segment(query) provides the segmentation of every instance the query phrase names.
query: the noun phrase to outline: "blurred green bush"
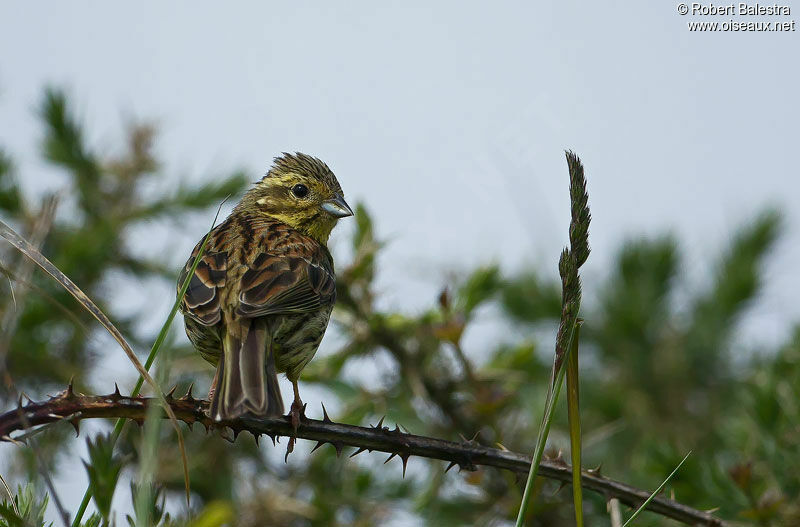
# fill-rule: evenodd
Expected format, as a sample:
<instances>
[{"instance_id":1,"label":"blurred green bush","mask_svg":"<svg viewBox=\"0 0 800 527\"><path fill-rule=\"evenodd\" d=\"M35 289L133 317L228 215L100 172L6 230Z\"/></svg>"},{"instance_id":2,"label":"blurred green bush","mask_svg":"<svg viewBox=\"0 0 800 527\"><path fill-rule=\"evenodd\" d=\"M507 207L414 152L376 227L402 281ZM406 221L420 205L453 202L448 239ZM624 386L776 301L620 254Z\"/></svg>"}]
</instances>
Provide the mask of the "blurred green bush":
<instances>
[{"instance_id":1,"label":"blurred green bush","mask_svg":"<svg viewBox=\"0 0 800 527\"><path fill-rule=\"evenodd\" d=\"M735 340L743 316L759 292L763 264L781 231L781 215L771 209L739 226L702 285L686 283L679 241L669 236L624 242L603 282L583 284L596 300L584 304L581 350L584 459L588 466L602 465L603 474L643 488L654 488L689 449L695 452L667 487L670 495L698 509L713 509L736 525L800 526L800 327L777 349L744 350ZM415 433L455 440L465 438L528 453L535 441L552 359L554 332L560 313L560 285L540 269L528 268L510 274L498 266L479 267L443 289L427 310L414 314L378 310L374 282L383 245L365 206L359 206L350 248L337 247L338 299L333 322L343 344L335 351L316 357L301 380L320 387L334 419L354 424L374 423L383 416ZM10 156L0 150L0 216L26 236L43 233L42 251L102 307L141 351L155 338L138 323L148 312L118 295L122 282L156 280L164 295L172 296L176 270L146 247L129 246L130 230L157 220L200 226L172 234L196 238L206 226L209 213L227 195L240 193L247 183L242 173L221 176L202 186L167 183L154 156L155 131L150 125L131 125L121 155L105 155L92 150L63 92L48 89L43 98L40 115L44 126L43 156L68 177L66 189L55 196L26 197L18 186ZM412 458L405 479L399 466L367 453L353 459L337 458L332 447L308 455L300 448L285 465L277 450L243 436L234 445L198 429L186 434L194 508L188 512L176 504L167 515L157 492L153 496L154 515L162 524L204 526L224 525L359 526L384 525L509 525L516 516L522 484L511 474L495 470L444 474L445 463ZM35 398L60 390L73 377L80 392L108 392L110 379L95 387L89 382L116 350L97 347L97 326L57 284L35 272L10 294L9 284L29 273L22 258L6 246L0 247L3 282L1 357L5 357L5 377ZM554 483L541 480L528 525L572 525L570 496ZM180 457L169 427L164 427L156 479L161 495L181 496L183 485ZM174 329L172 381L184 386L201 377L207 386L211 371L191 350L179 329ZM99 481L107 468L114 484L122 462L129 469L137 466L141 430L130 426L118 448L118 464L91 455L88 472ZM75 441L60 424L40 435L39 446L56 471L70 469L65 454L75 456ZM469 349L462 337L489 312L498 312L505 337L486 349ZM36 524L44 492L35 497L29 487L16 497L27 504L28 519L18 521L10 501L0 508L0 526ZM38 482L29 451L5 443L3 457L15 453L11 480ZM586 494L587 524L608 524L603 497ZM563 407L551 434L551 455L569 447ZM637 525L669 525L670 521L645 513ZM56 211L44 229L41 220L55 205ZM1 388L6 408L12 405L5 383ZM101 516L93 516L86 524L100 525ZM104 493L103 515L112 507Z\"/></svg>"}]
</instances>

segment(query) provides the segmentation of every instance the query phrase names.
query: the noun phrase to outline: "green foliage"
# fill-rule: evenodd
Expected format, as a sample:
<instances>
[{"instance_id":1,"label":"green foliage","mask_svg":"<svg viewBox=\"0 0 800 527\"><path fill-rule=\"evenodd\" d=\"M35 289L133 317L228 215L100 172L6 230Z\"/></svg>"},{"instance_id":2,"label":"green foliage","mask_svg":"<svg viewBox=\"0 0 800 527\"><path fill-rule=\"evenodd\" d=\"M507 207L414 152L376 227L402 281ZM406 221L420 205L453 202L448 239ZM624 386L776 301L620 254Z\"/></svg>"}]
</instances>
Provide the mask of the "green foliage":
<instances>
[{"instance_id":1,"label":"green foliage","mask_svg":"<svg viewBox=\"0 0 800 527\"><path fill-rule=\"evenodd\" d=\"M130 487L131 491L131 501L136 512L134 516L126 515L126 521L130 527L156 527L173 525L169 514L165 510L165 497L162 486L154 485L148 488L143 488L139 485L133 482ZM140 505L143 499L146 503Z\"/></svg>"},{"instance_id":2,"label":"green foliage","mask_svg":"<svg viewBox=\"0 0 800 527\"><path fill-rule=\"evenodd\" d=\"M757 293L760 282L760 268L763 257L774 243L780 230L781 218L776 211L766 211L737 233L729 247L717 263L711 288L693 301L691 324L686 333L686 342L690 353L692 381L703 383L722 383L727 375L731 357L726 353L726 345L737 319Z\"/></svg>"},{"instance_id":3,"label":"green foliage","mask_svg":"<svg viewBox=\"0 0 800 527\"><path fill-rule=\"evenodd\" d=\"M29 483L23 487L20 485L15 496L10 501L5 499L0 505L0 527L40 527L53 525L50 523L46 523L44 519L48 503L47 496L39 498L33 484Z\"/></svg>"},{"instance_id":4,"label":"green foliage","mask_svg":"<svg viewBox=\"0 0 800 527\"><path fill-rule=\"evenodd\" d=\"M103 520L99 513L94 513L88 517L84 523L80 524L84 527L99 527Z\"/></svg>"},{"instance_id":5,"label":"green foliage","mask_svg":"<svg viewBox=\"0 0 800 527\"><path fill-rule=\"evenodd\" d=\"M13 167L11 159L6 152L0 149L0 210L7 214L13 215L19 213L22 205L20 191L18 186L12 178L12 169Z\"/></svg>"},{"instance_id":6,"label":"green foliage","mask_svg":"<svg viewBox=\"0 0 800 527\"><path fill-rule=\"evenodd\" d=\"M511 280L502 281L501 293L502 297L501 304L509 318L521 322L532 324L557 321L561 311L561 291L558 283L545 281L532 269L526 269Z\"/></svg>"},{"instance_id":7,"label":"green foliage","mask_svg":"<svg viewBox=\"0 0 800 527\"><path fill-rule=\"evenodd\" d=\"M730 230L735 233L700 282L691 283L682 268L685 258L679 241L670 235L624 242L607 273L583 284L588 300L581 306L581 407L584 465L604 467L602 473L642 488L654 489L689 449L694 452L664 490L698 509L718 508L720 516L743 525L778 526L800 524L800 448L800 328L778 349L747 350L734 342L740 323L759 291L763 265L781 231L780 215L770 211ZM330 335L301 378L310 416L321 416L320 398L333 419L355 424L398 423L414 433L529 452L539 427L553 360L553 335L561 315L561 284L547 278L553 271L528 265L512 273L500 263L471 270L429 299L428 309L412 313L379 307L382 241L366 206L356 207L356 230L348 246L335 247L338 299ZM442 462L411 458L404 479L399 461L365 452L350 460L326 446L309 455L302 441L285 465L282 454L285 440L275 448L243 434L233 444L198 427L185 435L192 488L192 508L179 508L184 478L173 432L162 426L147 508L152 521L162 525L372 526L394 521L425 525L506 525L516 516L523 486L510 473L487 469L446 472ZM150 347L156 336L136 323L146 314L115 294L119 283L151 284L172 299L179 261L162 259L156 248L132 246L130 233L141 226L161 225L175 239L197 240L206 230L215 205L247 184L241 173L215 178L211 184L167 184L152 153L156 135L151 126L132 125L121 155L105 155L92 146L66 95L49 89L41 105L45 158L62 171L68 183L41 250L99 304L139 349ZM72 375L80 392L109 392L110 382L131 380L103 378L103 386L91 386L115 350L97 349L92 319L52 282L34 273L27 288L15 283L15 308L9 298L0 305L3 314L17 308L20 317L8 350L8 371L18 387L35 397L63 388ZM91 443L87 469L101 496L97 513L82 524L100 526L105 515L118 524L144 522L145 518L122 518L132 507L112 511L111 496L120 479L119 459L136 475L142 463L141 429L127 426L113 455L101 437ZM12 178L11 161L5 154L0 165L0 213L28 236L40 214L39 196L27 196L19 185L29 174ZM571 498L540 477L534 483L529 525L574 526ZM172 380L184 392L191 381L207 387L212 372L180 336L166 339L173 357ZM76 444L65 425L54 425L36 437L46 460L69 451ZM474 347L470 337L483 323L484 305L504 315L499 341ZM568 423L563 408L556 410L546 457L568 448ZM32 525L41 525L42 497L29 487L14 498ZM608 524L604 498L586 491L583 508L587 526ZM3 267L13 280L23 263L11 252L0 246ZM15 478L36 480L28 453L13 468ZM18 525L9 502L0 505L0 525ZM644 512L636 525L665 525L661 518ZM584 243L587 233L574 229L570 237ZM27 451L4 443L5 453ZM48 462L55 472L70 465ZM733 350L737 350L737 368L731 367ZM71 514L78 504L64 503Z\"/></svg>"},{"instance_id":8,"label":"green foliage","mask_svg":"<svg viewBox=\"0 0 800 527\"><path fill-rule=\"evenodd\" d=\"M459 288L456 296L459 300L457 308L467 317L471 315L474 309L483 303L491 299L491 297L497 293L501 280L500 271L498 267L494 265L477 269L471 274Z\"/></svg>"},{"instance_id":9,"label":"green foliage","mask_svg":"<svg viewBox=\"0 0 800 527\"><path fill-rule=\"evenodd\" d=\"M719 477L722 488L736 486L730 491L741 508L738 515L763 525L800 525L800 476L795 468L800 465L800 452L797 447L800 442L800 403L800 324L794 330L791 338L774 356L757 358L740 389L739 403L742 409L724 422L720 435L741 446L735 457L726 452L716 455L716 462L727 470L730 480Z\"/></svg>"},{"instance_id":10,"label":"green foliage","mask_svg":"<svg viewBox=\"0 0 800 527\"><path fill-rule=\"evenodd\" d=\"M95 504L103 519L107 522L110 516L112 499L123 464L114 453L114 443L109 435L97 435L94 442L87 438L89 462L84 462L89 478Z\"/></svg>"}]
</instances>

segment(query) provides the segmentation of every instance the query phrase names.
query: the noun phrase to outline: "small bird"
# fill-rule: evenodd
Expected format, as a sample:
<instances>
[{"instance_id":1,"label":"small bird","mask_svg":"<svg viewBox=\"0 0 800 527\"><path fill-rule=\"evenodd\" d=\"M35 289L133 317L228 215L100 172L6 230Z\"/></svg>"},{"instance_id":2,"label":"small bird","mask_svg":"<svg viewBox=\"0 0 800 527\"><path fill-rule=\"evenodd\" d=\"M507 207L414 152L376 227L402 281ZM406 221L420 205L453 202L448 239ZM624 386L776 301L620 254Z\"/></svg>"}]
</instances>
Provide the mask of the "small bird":
<instances>
[{"instance_id":1,"label":"small bird","mask_svg":"<svg viewBox=\"0 0 800 527\"><path fill-rule=\"evenodd\" d=\"M187 335L201 356L217 367L210 395L210 416L217 421L233 419L248 413L254 416L278 416L285 412L276 374L284 371L294 388L291 416L292 426L297 429L303 408L298 389L298 379L302 370L313 357L325 332L336 297L333 261L327 247L329 235L339 219L354 214L344 199L340 184L328 166L318 159L301 153L285 154L276 158L269 172L246 193L227 219L211 231L203 254L181 303ZM187 276L202 244L201 240L186 263L178 282L179 289Z\"/></svg>"}]
</instances>

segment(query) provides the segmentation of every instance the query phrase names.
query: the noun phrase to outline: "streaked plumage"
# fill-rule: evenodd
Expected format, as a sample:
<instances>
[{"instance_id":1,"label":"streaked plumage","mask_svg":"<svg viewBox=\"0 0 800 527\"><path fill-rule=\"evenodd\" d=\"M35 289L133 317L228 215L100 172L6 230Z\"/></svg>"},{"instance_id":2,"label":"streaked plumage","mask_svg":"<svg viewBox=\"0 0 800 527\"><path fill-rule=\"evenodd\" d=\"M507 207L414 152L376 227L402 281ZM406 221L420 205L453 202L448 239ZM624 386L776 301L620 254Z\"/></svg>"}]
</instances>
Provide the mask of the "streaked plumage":
<instances>
[{"instance_id":1,"label":"streaked plumage","mask_svg":"<svg viewBox=\"0 0 800 527\"><path fill-rule=\"evenodd\" d=\"M294 387L295 399L291 410L295 427L302 405L296 388L300 372L313 357L325 332L335 299L335 282L333 262L325 243L338 218L353 214L342 197L341 187L330 169L318 159L302 154L284 154L261 181L248 191L227 219L212 230L204 252L181 305L187 334L203 358L217 366L210 412L213 419L226 420L248 413L258 416L277 416L284 412L277 379L277 372L285 372ZM199 249L202 239L183 268L178 287L187 276Z\"/></svg>"}]
</instances>

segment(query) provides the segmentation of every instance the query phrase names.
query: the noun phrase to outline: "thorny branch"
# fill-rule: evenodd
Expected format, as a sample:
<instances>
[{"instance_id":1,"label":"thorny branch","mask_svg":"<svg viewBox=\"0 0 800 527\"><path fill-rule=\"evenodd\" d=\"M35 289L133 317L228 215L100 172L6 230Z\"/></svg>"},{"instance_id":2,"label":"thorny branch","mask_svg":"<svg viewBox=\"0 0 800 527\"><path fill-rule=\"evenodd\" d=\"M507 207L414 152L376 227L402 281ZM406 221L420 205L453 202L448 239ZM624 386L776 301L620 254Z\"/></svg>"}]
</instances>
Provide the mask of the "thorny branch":
<instances>
[{"instance_id":1,"label":"thorny branch","mask_svg":"<svg viewBox=\"0 0 800 527\"><path fill-rule=\"evenodd\" d=\"M384 426L382 421L370 428L332 422L323 408L324 416L321 421L303 417L296 437L318 441L315 449L327 443L333 445L339 456L345 446L357 448L351 457L366 450L390 453L388 460L397 457L401 459L404 473L409 457L416 456L449 461L448 469L457 466L461 469L475 470L478 465L495 467L523 474L527 473L530 465L530 457L518 453L482 446L472 442L457 443L403 432L397 426L393 429ZM79 430L79 421L89 418L127 418L142 424L150 404L159 404L157 400L140 397L133 398L121 395L118 389L110 395L90 396L75 393L71 387L45 402L33 402L0 415L0 440L17 442L12 434L26 429L25 421L33 426L65 420ZM177 419L183 421L191 428L194 423L200 423L208 430L215 428L229 428L233 434L233 441L243 431L250 432L257 440L262 434L273 438L292 434L292 428L288 417L268 418L254 418L246 417L220 423L213 422L206 414L208 402L193 398L190 389L186 396L176 399L172 390L166 398ZM596 471L587 470L582 473L582 486L632 507L637 507L648 498L649 492L603 477ZM657 497L646 507L653 512L692 525L723 527L726 523L710 514L662 497ZM544 477L566 482L571 481L571 469L562 458L542 461L539 473Z\"/></svg>"}]
</instances>

